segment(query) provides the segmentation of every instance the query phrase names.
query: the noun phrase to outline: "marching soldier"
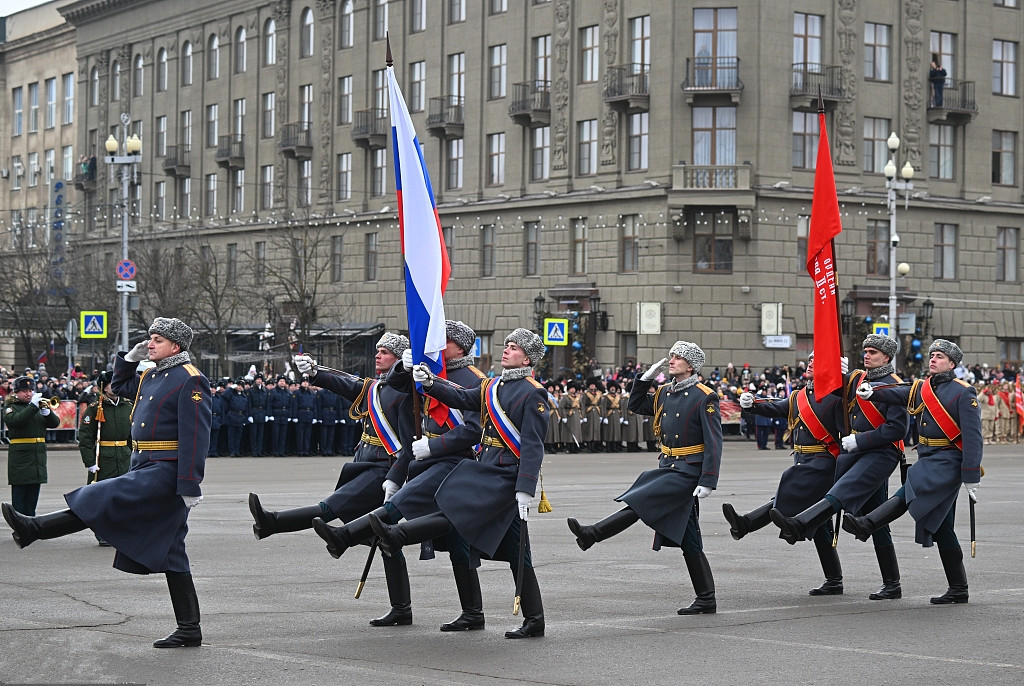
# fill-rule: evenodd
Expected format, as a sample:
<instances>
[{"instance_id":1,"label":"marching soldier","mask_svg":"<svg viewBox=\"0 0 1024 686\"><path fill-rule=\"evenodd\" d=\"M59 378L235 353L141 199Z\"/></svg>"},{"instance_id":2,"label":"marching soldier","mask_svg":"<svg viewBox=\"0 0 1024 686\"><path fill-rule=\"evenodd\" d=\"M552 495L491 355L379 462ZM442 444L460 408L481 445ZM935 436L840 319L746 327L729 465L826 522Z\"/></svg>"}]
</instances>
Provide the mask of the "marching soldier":
<instances>
[{"instance_id":1,"label":"marching soldier","mask_svg":"<svg viewBox=\"0 0 1024 686\"><path fill-rule=\"evenodd\" d=\"M562 397L559 404L559 412L562 428L563 441L567 448L569 453L578 453L584 439L582 430L584 418L583 413L583 401L579 393L579 387L576 382L569 381L566 392Z\"/></svg>"},{"instance_id":2,"label":"marching soldier","mask_svg":"<svg viewBox=\"0 0 1024 686\"><path fill-rule=\"evenodd\" d=\"M316 395L310 387L308 375L304 374L299 388L294 395L294 401L296 425L296 451L298 456L310 456L312 426L318 422L317 409L317 400Z\"/></svg>"},{"instance_id":3,"label":"marching soldier","mask_svg":"<svg viewBox=\"0 0 1024 686\"><path fill-rule=\"evenodd\" d=\"M968 586L961 547L954 530L955 506L961 482L973 503L977 501L984 441L981 432L981 418L975 388L955 377L954 369L961 362L963 353L957 345L945 339L935 339L929 349L929 377L906 387L873 389L869 382L862 383L856 391L859 398L881 404L905 407L917 418L920 440L918 448L919 458L908 470L906 482L894 496L863 516L846 513L842 527L862 540L909 511L916 523L915 540L925 548L938 543L939 554L948 583L945 594L930 599L931 604L961 604L969 601Z\"/></svg>"},{"instance_id":4,"label":"marching soldier","mask_svg":"<svg viewBox=\"0 0 1024 686\"><path fill-rule=\"evenodd\" d=\"M238 379L229 383L224 395L226 418L226 423L228 430L228 453L230 457L239 457L241 453L242 438L245 427L254 421L251 411L249 398L242 388L243 379Z\"/></svg>"},{"instance_id":5,"label":"marching soldier","mask_svg":"<svg viewBox=\"0 0 1024 686\"><path fill-rule=\"evenodd\" d=\"M271 443L272 448L269 453L273 456L285 456L289 424L294 416L294 399L288 387L287 378L283 375L278 375L276 385L268 394L270 411L268 418L272 422Z\"/></svg>"},{"instance_id":6,"label":"marching soldier","mask_svg":"<svg viewBox=\"0 0 1024 686\"><path fill-rule=\"evenodd\" d=\"M253 421L250 434L252 453L254 457L262 457L264 453L265 428L270 416L268 412L269 404L269 393L264 383L263 375L259 373L255 376L252 387L249 389L250 411Z\"/></svg>"},{"instance_id":7,"label":"marching soldier","mask_svg":"<svg viewBox=\"0 0 1024 686\"><path fill-rule=\"evenodd\" d=\"M47 483L47 455L45 438L46 430L59 427L60 419L43 400L42 394L34 392L34 382L29 376L15 378L11 392L6 399L3 416L10 444L8 451L8 476L12 491L12 502L15 510L23 515L35 516L41 484Z\"/></svg>"},{"instance_id":8,"label":"marching soldier","mask_svg":"<svg viewBox=\"0 0 1024 686\"><path fill-rule=\"evenodd\" d=\"M620 389L618 382L612 381L608 383L608 389L601 402L602 422L602 433L605 444L610 452L619 452L622 447L622 426L623 414L626 404L619 393Z\"/></svg>"},{"instance_id":9,"label":"marching soldier","mask_svg":"<svg viewBox=\"0 0 1024 686\"><path fill-rule=\"evenodd\" d=\"M602 448L602 413L601 409L603 394L599 388L597 379L591 379L588 383L588 387L582 396L583 409L582 426L583 435L582 439L589 452L599 452Z\"/></svg>"},{"instance_id":10,"label":"marching soldier","mask_svg":"<svg viewBox=\"0 0 1024 686\"><path fill-rule=\"evenodd\" d=\"M581 550L620 533L640 519L655 531L654 549L659 551L663 544L681 548L696 596L691 604L678 610L680 615L715 614L717 607L713 575L703 550L699 521L699 500L708 496L717 486L722 449L722 434L718 397L710 388L700 383L697 375L705 360L704 352L694 343L678 340L670 350L670 358L664 358L652 366L635 383L628 405L634 412L654 417L655 433L661 438L661 455L658 469L643 472L629 489L615 500L627 503L625 508L592 525L582 526L574 517L567 520ZM671 382L658 387L652 396L646 392L667 361Z\"/></svg>"}]
</instances>

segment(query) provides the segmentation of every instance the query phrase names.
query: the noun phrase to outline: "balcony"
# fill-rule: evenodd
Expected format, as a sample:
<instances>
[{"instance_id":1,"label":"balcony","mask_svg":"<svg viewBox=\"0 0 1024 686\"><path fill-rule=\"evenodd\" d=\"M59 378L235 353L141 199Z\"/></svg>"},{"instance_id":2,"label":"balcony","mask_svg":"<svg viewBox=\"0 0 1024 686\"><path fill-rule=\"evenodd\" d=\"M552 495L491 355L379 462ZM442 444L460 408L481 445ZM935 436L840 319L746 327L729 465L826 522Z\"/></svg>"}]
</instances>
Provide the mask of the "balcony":
<instances>
[{"instance_id":1,"label":"balcony","mask_svg":"<svg viewBox=\"0 0 1024 686\"><path fill-rule=\"evenodd\" d=\"M312 156L312 122L297 122L285 124L282 128L279 143L279 151L289 157L300 160L309 160Z\"/></svg>"},{"instance_id":2,"label":"balcony","mask_svg":"<svg viewBox=\"0 0 1024 686\"><path fill-rule=\"evenodd\" d=\"M356 144L367 149L382 149L386 147L389 131L387 110L377 108L365 110L355 111L351 136Z\"/></svg>"},{"instance_id":3,"label":"balcony","mask_svg":"<svg viewBox=\"0 0 1024 686\"><path fill-rule=\"evenodd\" d=\"M509 116L519 125L531 128L537 128L550 125L550 81L533 80L535 81L521 82L513 84L513 98L508 110Z\"/></svg>"},{"instance_id":4,"label":"balcony","mask_svg":"<svg viewBox=\"0 0 1024 686\"><path fill-rule=\"evenodd\" d=\"M668 208L674 213L681 213L693 207L732 208L736 210L740 224L739 235L744 238L750 238L750 215L755 206L755 193L751 186L752 167L748 164L734 165L689 165L681 163L672 166L672 186L668 192Z\"/></svg>"},{"instance_id":5,"label":"balcony","mask_svg":"<svg viewBox=\"0 0 1024 686\"><path fill-rule=\"evenodd\" d=\"M96 190L96 173L95 169L85 171L74 175L73 184L76 190L90 192Z\"/></svg>"},{"instance_id":6,"label":"balcony","mask_svg":"<svg viewBox=\"0 0 1024 686\"><path fill-rule=\"evenodd\" d=\"M928 123L941 123L964 124L968 123L979 113L975 97L975 82L946 78L939 98L935 93L931 94L927 110Z\"/></svg>"},{"instance_id":7,"label":"balcony","mask_svg":"<svg viewBox=\"0 0 1024 686\"><path fill-rule=\"evenodd\" d=\"M839 102L849 99L844 93L842 77L842 68L838 66L830 66L813 63L794 63L792 67L792 76L790 96L790 105L793 110L816 112L818 108L820 94L826 109L833 109Z\"/></svg>"},{"instance_id":8,"label":"balcony","mask_svg":"<svg viewBox=\"0 0 1024 686\"><path fill-rule=\"evenodd\" d=\"M626 114L635 114L649 111L649 65L641 64L628 64L630 65L609 67L607 71L606 86L603 95L604 101L614 108Z\"/></svg>"},{"instance_id":9,"label":"balcony","mask_svg":"<svg viewBox=\"0 0 1024 686\"><path fill-rule=\"evenodd\" d=\"M162 165L165 173L176 178L186 178L190 176L190 145L168 145L166 151Z\"/></svg>"},{"instance_id":10,"label":"balcony","mask_svg":"<svg viewBox=\"0 0 1024 686\"><path fill-rule=\"evenodd\" d=\"M697 100L713 100L726 95L733 104L738 104L744 87L739 77L739 57L720 57L698 56L687 58L685 79L681 85L687 104L692 104Z\"/></svg>"},{"instance_id":11,"label":"balcony","mask_svg":"<svg viewBox=\"0 0 1024 686\"><path fill-rule=\"evenodd\" d=\"M215 155L215 160L218 165L230 169L240 169L244 168L244 135L240 134L230 134L219 137L217 149Z\"/></svg>"},{"instance_id":12,"label":"balcony","mask_svg":"<svg viewBox=\"0 0 1024 686\"><path fill-rule=\"evenodd\" d=\"M460 96L450 95L430 98L428 107L427 128L431 135L441 139L454 139L463 137L464 123L464 98Z\"/></svg>"}]
</instances>

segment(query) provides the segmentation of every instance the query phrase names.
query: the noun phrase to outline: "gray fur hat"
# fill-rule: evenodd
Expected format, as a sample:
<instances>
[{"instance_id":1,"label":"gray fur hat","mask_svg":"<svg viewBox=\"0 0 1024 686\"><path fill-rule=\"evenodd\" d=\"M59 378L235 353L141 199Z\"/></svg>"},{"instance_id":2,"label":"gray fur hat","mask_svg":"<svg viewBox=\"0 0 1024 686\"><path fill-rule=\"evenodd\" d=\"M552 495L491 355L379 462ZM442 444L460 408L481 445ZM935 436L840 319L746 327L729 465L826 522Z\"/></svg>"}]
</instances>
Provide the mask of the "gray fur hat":
<instances>
[{"instance_id":1,"label":"gray fur hat","mask_svg":"<svg viewBox=\"0 0 1024 686\"><path fill-rule=\"evenodd\" d=\"M376 344L375 348L384 348L393 353L396 357L401 358L403 352L410 347L409 339L403 335L390 332L385 332Z\"/></svg>"},{"instance_id":2,"label":"gray fur hat","mask_svg":"<svg viewBox=\"0 0 1024 686\"><path fill-rule=\"evenodd\" d=\"M862 344L862 348L872 347L878 350L887 356L890 361L894 360L899 350L899 344L896 339L872 333L867 335Z\"/></svg>"},{"instance_id":3,"label":"gray fur hat","mask_svg":"<svg viewBox=\"0 0 1024 686\"><path fill-rule=\"evenodd\" d=\"M193 331L190 327L180 320L176 318L170 318L156 317L153 322L148 331L149 334L156 334L165 338L179 345L182 351L188 350L193 339Z\"/></svg>"},{"instance_id":4,"label":"gray fur hat","mask_svg":"<svg viewBox=\"0 0 1024 686\"><path fill-rule=\"evenodd\" d=\"M474 347L476 336L474 330L461 321L451 320L446 320L446 337L460 347L466 355L470 355Z\"/></svg>"},{"instance_id":5,"label":"gray fur hat","mask_svg":"<svg viewBox=\"0 0 1024 686\"><path fill-rule=\"evenodd\" d=\"M531 366L537 365L543 356L545 351L545 347L540 336L530 330L523 328L517 328L506 336L504 343L514 342L522 349L531 362Z\"/></svg>"},{"instance_id":6,"label":"gray fur hat","mask_svg":"<svg viewBox=\"0 0 1024 686\"><path fill-rule=\"evenodd\" d=\"M694 343L680 340L673 345L670 350L670 355L676 355L688 361L693 369L695 375L705 363L705 355L701 348Z\"/></svg>"},{"instance_id":7,"label":"gray fur hat","mask_svg":"<svg viewBox=\"0 0 1024 686\"><path fill-rule=\"evenodd\" d=\"M939 351L947 355L954 365L959 365L963 357L963 351L954 343L945 339L935 339L929 348L929 356L932 352Z\"/></svg>"}]
</instances>

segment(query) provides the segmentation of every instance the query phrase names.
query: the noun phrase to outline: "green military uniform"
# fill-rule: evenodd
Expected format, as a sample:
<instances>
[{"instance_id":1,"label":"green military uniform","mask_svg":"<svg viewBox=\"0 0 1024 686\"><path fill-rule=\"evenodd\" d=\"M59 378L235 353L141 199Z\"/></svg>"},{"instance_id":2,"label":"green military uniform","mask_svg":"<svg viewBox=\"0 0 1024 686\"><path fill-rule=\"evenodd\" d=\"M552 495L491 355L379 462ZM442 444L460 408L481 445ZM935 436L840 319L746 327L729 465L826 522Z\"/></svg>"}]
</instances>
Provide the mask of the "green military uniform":
<instances>
[{"instance_id":1,"label":"green military uniform","mask_svg":"<svg viewBox=\"0 0 1024 686\"><path fill-rule=\"evenodd\" d=\"M35 505L38 498L39 485L47 482L47 457L45 441L46 430L59 427L60 419L55 412L50 412L45 416L41 415L38 407L30 403L23 402L12 393L6 400L3 412L3 420L8 429L7 433L10 443L8 454L8 479L12 489L12 497L16 509L23 514L34 515ZM18 508L20 503L30 512L25 512ZM26 489L21 486L30 486L35 487Z\"/></svg>"},{"instance_id":2,"label":"green military uniform","mask_svg":"<svg viewBox=\"0 0 1024 686\"><path fill-rule=\"evenodd\" d=\"M103 397L103 422L96 422L96 416L100 401L91 402L82 416L79 431L79 447L84 464L88 468L96 464L96 453L97 433L99 440L99 468L95 480L99 481L124 474L129 470L131 454L130 444L132 403L128 399L120 398L116 401ZM93 480L92 474L88 474L88 482Z\"/></svg>"}]
</instances>

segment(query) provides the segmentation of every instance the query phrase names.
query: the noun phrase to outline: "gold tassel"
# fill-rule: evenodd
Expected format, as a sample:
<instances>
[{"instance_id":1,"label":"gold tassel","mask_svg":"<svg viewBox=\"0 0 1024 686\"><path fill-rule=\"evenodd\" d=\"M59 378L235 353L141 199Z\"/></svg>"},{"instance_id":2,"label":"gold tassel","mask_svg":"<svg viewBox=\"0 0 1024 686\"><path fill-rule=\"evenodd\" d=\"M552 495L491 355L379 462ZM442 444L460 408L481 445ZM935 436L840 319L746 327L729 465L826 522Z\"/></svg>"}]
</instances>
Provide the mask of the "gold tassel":
<instances>
[{"instance_id":1,"label":"gold tassel","mask_svg":"<svg viewBox=\"0 0 1024 686\"><path fill-rule=\"evenodd\" d=\"M540 478L540 482L541 488L540 499L538 503L537 510L538 513L548 513L552 511L552 506L546 495L543 484L543 475L541 471Z\"/></svg>"}]
</instances>

